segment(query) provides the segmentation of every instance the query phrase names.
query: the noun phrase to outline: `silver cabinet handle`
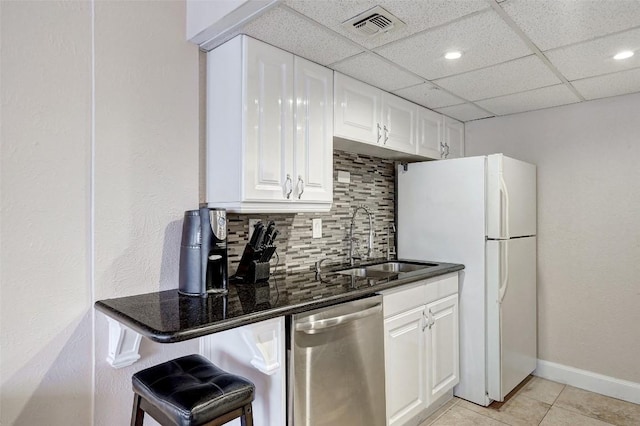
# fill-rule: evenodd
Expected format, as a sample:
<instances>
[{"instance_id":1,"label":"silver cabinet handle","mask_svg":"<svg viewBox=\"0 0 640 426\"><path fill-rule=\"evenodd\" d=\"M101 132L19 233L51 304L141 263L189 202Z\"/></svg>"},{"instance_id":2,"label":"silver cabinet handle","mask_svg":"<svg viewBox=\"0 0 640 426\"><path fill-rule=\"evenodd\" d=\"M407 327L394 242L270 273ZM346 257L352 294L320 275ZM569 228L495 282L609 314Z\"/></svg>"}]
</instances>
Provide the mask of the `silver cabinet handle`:
<instances>
[{"instance_id":1,"label":"silver cabinet handle","mask_svg":"<svg viewBox=\"0 0 640 426\"><path fill-rule=\"evenodd\" d=\"M433 313L430 308L429 311L429 317L430 319L428 327L430 330L435 323L435 321Z\"/></svg>"},{"instance_id":2,"label":"silver cabinet handle","mask_svg":"<svg viewBox=\"0 0 640 426\"><path fill-rule=\"evenodd\" d=\"M301 323L297 323L295 326L295 330L304 332L308 334L314 334L324 329L335 327L344 324L360 319L379 313L382 309L382 304L377 304L372 307L364 310L355 312L332 318L325 319Z\"/></svg>"},{"instance_id":3,"label":"silver cabinet handle","mask_svg":"<svg viewBox=\"0 0 640 426\"><path fill-rule=\"evenodd\" d=\"M425 330L429 325L429 320L424 310L423 309L422 314L424 320L424 324L422 328L423 333Z\"/></svg>"},{"instance_id":4,"label":"silver cabinet handle","mask_svg":"<svg viewBox=\"0 0 640 426\"><path fill-rule=\"evenodd\" d=\"M380 141L381 135L381 128L380 123L377 123L377 143L381 142Z\"/></svg>"},{"instance_id":5,"label":"silver cabinet handle","mask_svg":"<svg viewBox=\"0 0 640 426\"><path fill-rule=\"evenodd\" d=\"M388 140L388 129L386 125L384 125L384 144L386 144Z\"/></svg>"},{"instance_id":6,"label":"silver cabinet handle","mask_svg":"<svg viewBox=\"0 0 640 426\"><path fill-rule=\"evenodd\" d=\"M286 199L289 199L293 189L292 184L292 180L289 174L288 175L287 173L286 178L284 185L285 195Z\"/></svg>"},{"instance_id":7,"label":"silver cabinet handle","mask_svg":"<svg viewBox=\"0 0 640 426\"><path fill-rule=\"evenodd\" d=\"M446 158L448 157L449 153L449 147L447 143L440 142L441 154L441 158L447 159Z\"/></svg>"},{"instance_id":8,"label":"silver cabinet handle","mask_svg":"<svg viewBox=\"0 0 640 426\"><path fill-rule=\"evenodd\" d=\"M302 178L302 176L298 176L298 189L299 187L298 195L298 199L301 199L301 197L304 192L305 186L304 181Z\"/></svg>"}]
</instances>

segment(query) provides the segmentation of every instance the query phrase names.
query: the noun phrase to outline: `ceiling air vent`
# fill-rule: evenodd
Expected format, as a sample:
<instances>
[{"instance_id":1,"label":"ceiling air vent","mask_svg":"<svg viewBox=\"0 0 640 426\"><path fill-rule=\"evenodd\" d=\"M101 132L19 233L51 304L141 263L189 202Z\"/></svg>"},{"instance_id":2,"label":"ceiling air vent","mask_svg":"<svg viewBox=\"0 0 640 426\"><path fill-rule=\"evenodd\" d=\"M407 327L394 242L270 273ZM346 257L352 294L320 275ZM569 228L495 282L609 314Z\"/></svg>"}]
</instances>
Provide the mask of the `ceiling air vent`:
<instances>
[{"instance_id":1,"label":"ceiling air vent","mask_svg":"<svg viewBox=\"0 0 640 426\"><path fill-rule=\"evenodd\" d=\"M380 34L390 32L406 26L401 20L380 6L376 6L342 23L342 26L346 28L353 33L369 38L376 36Z\"/></svg>"}]
</instances>

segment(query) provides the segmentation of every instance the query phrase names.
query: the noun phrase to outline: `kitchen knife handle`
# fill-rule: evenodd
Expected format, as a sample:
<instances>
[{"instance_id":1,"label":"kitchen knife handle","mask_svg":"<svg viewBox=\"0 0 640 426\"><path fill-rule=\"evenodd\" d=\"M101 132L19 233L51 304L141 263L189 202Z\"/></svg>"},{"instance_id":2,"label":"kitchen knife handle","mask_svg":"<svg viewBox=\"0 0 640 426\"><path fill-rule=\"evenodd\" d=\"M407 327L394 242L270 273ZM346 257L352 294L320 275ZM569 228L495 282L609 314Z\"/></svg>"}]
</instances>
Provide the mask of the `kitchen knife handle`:
<instances>
[{"instance_id":1,"label":"kitchen knife handle","mask_svg":"<svg viewBox=\"0 0 640 426\"><path fill-rule=\"evenodd\" d=\"M304 181L302 178L302 176L299 176L298 179L298 189L299 187L298 194L298 199L301 199L301 197L304 192L305 186Z\"/></svg>"},{"instance_id":2,"label":"kitchen knife handle","mask_svg":"<svg viewBox=\"0 0 640 426\"><path fill-rule=\"evenodd\" d=\"M292 180L290 175L288 174L287 173L284 185L284 187L286 199L289 199L293 189L292 184Z\"/></svg>"}]
</instances>

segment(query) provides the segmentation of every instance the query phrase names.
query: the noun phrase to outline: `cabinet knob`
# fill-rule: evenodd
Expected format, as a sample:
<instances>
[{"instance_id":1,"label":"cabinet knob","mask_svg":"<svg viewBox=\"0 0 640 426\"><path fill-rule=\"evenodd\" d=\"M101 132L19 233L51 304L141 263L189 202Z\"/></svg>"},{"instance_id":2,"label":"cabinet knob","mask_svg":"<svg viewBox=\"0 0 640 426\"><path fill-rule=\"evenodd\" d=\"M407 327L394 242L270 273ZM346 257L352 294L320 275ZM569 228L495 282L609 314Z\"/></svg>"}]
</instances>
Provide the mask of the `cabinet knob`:
<instances>
[{"instance_id":1,"label":"cabinet knob","mask_svg":"<svg viewBox=\"0 0 640 426\"><path fill-rule=\"evenodd\" d=\"M289 199L293 189L292 182L292 180L289 174L287 174L286 177L285 181L284 186L285 195L286 199Z\"/></svg>"},{"instance_id":2,"label":"cabinet knob","mask_svg":"<svg viewBox=\"0 0 640 426\"><path fill-rule=\"evenodd\" d=\"M304 192L305 186L304 181L302 178L302 176L298 176L298 199L301 199L301 197Z\"/></svg>"}]
</instances>

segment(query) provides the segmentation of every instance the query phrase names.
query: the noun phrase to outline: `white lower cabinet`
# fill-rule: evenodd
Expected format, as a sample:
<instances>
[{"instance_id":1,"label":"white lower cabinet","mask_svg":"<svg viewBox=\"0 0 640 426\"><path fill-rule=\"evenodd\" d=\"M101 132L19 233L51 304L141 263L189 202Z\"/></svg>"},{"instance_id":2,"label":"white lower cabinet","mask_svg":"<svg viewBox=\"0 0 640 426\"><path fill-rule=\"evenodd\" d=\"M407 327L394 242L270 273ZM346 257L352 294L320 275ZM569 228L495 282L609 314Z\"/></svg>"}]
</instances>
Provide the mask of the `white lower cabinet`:
<instances>
[{"instance_id":1,"label":"white lower cabinet","mask_svg":"<svg viewBox=\"0 0 640 426\"><path fill-rule=\"evenodd\" d=\"M385 362L387 410L388 425L401 425L419 414L427 406L426 360L426 338L423 328L424 322L423 315L424 311L423 307L418 307L386 319L384 323L385 339Z\"/></svg>"},{"instance_id":2,"label":"white lower cabinet","mask_svg":"<svg viewBox=\"0 0 640 426\"><path fill-rule=\"evenodd\" d=\"M206 357L221 368L229 372L246 378L255 384L256 388L255 399L252 404L254 421L256 425L286 425L286 390L285 333L284 316L205 336L200 339L200 354ZM229 425L234 426L240 426L240 420L236 419Z\"/></svg>"},{"instance_id":3,"label":"white lower cabinet","mask_svg":"<svg viewBox=\"0 0 640 426\"><path fill-rule=\"evenodd\" d=\"M452 390L459 380L458 284L458 274L454 273L383 292L384 309L386 396L387 426L396 426L408 424L417 424L429 415L452 395Z\"/></svg>"},{"instance_id":4,"label":"white lower cabinet","mask_svg":"<svg viewBox=\"0 0 640 426\"><path fill-rule=\"evenodd\" d=\"M428 348L426 352L427 366L427 377L428 401L436 401L454 387L459 382L459 348L458 335L459 331L458 324L458 293L433 302L426 305L428 326L426 332L426 343Z\"/></svg>"}]
</instances>

